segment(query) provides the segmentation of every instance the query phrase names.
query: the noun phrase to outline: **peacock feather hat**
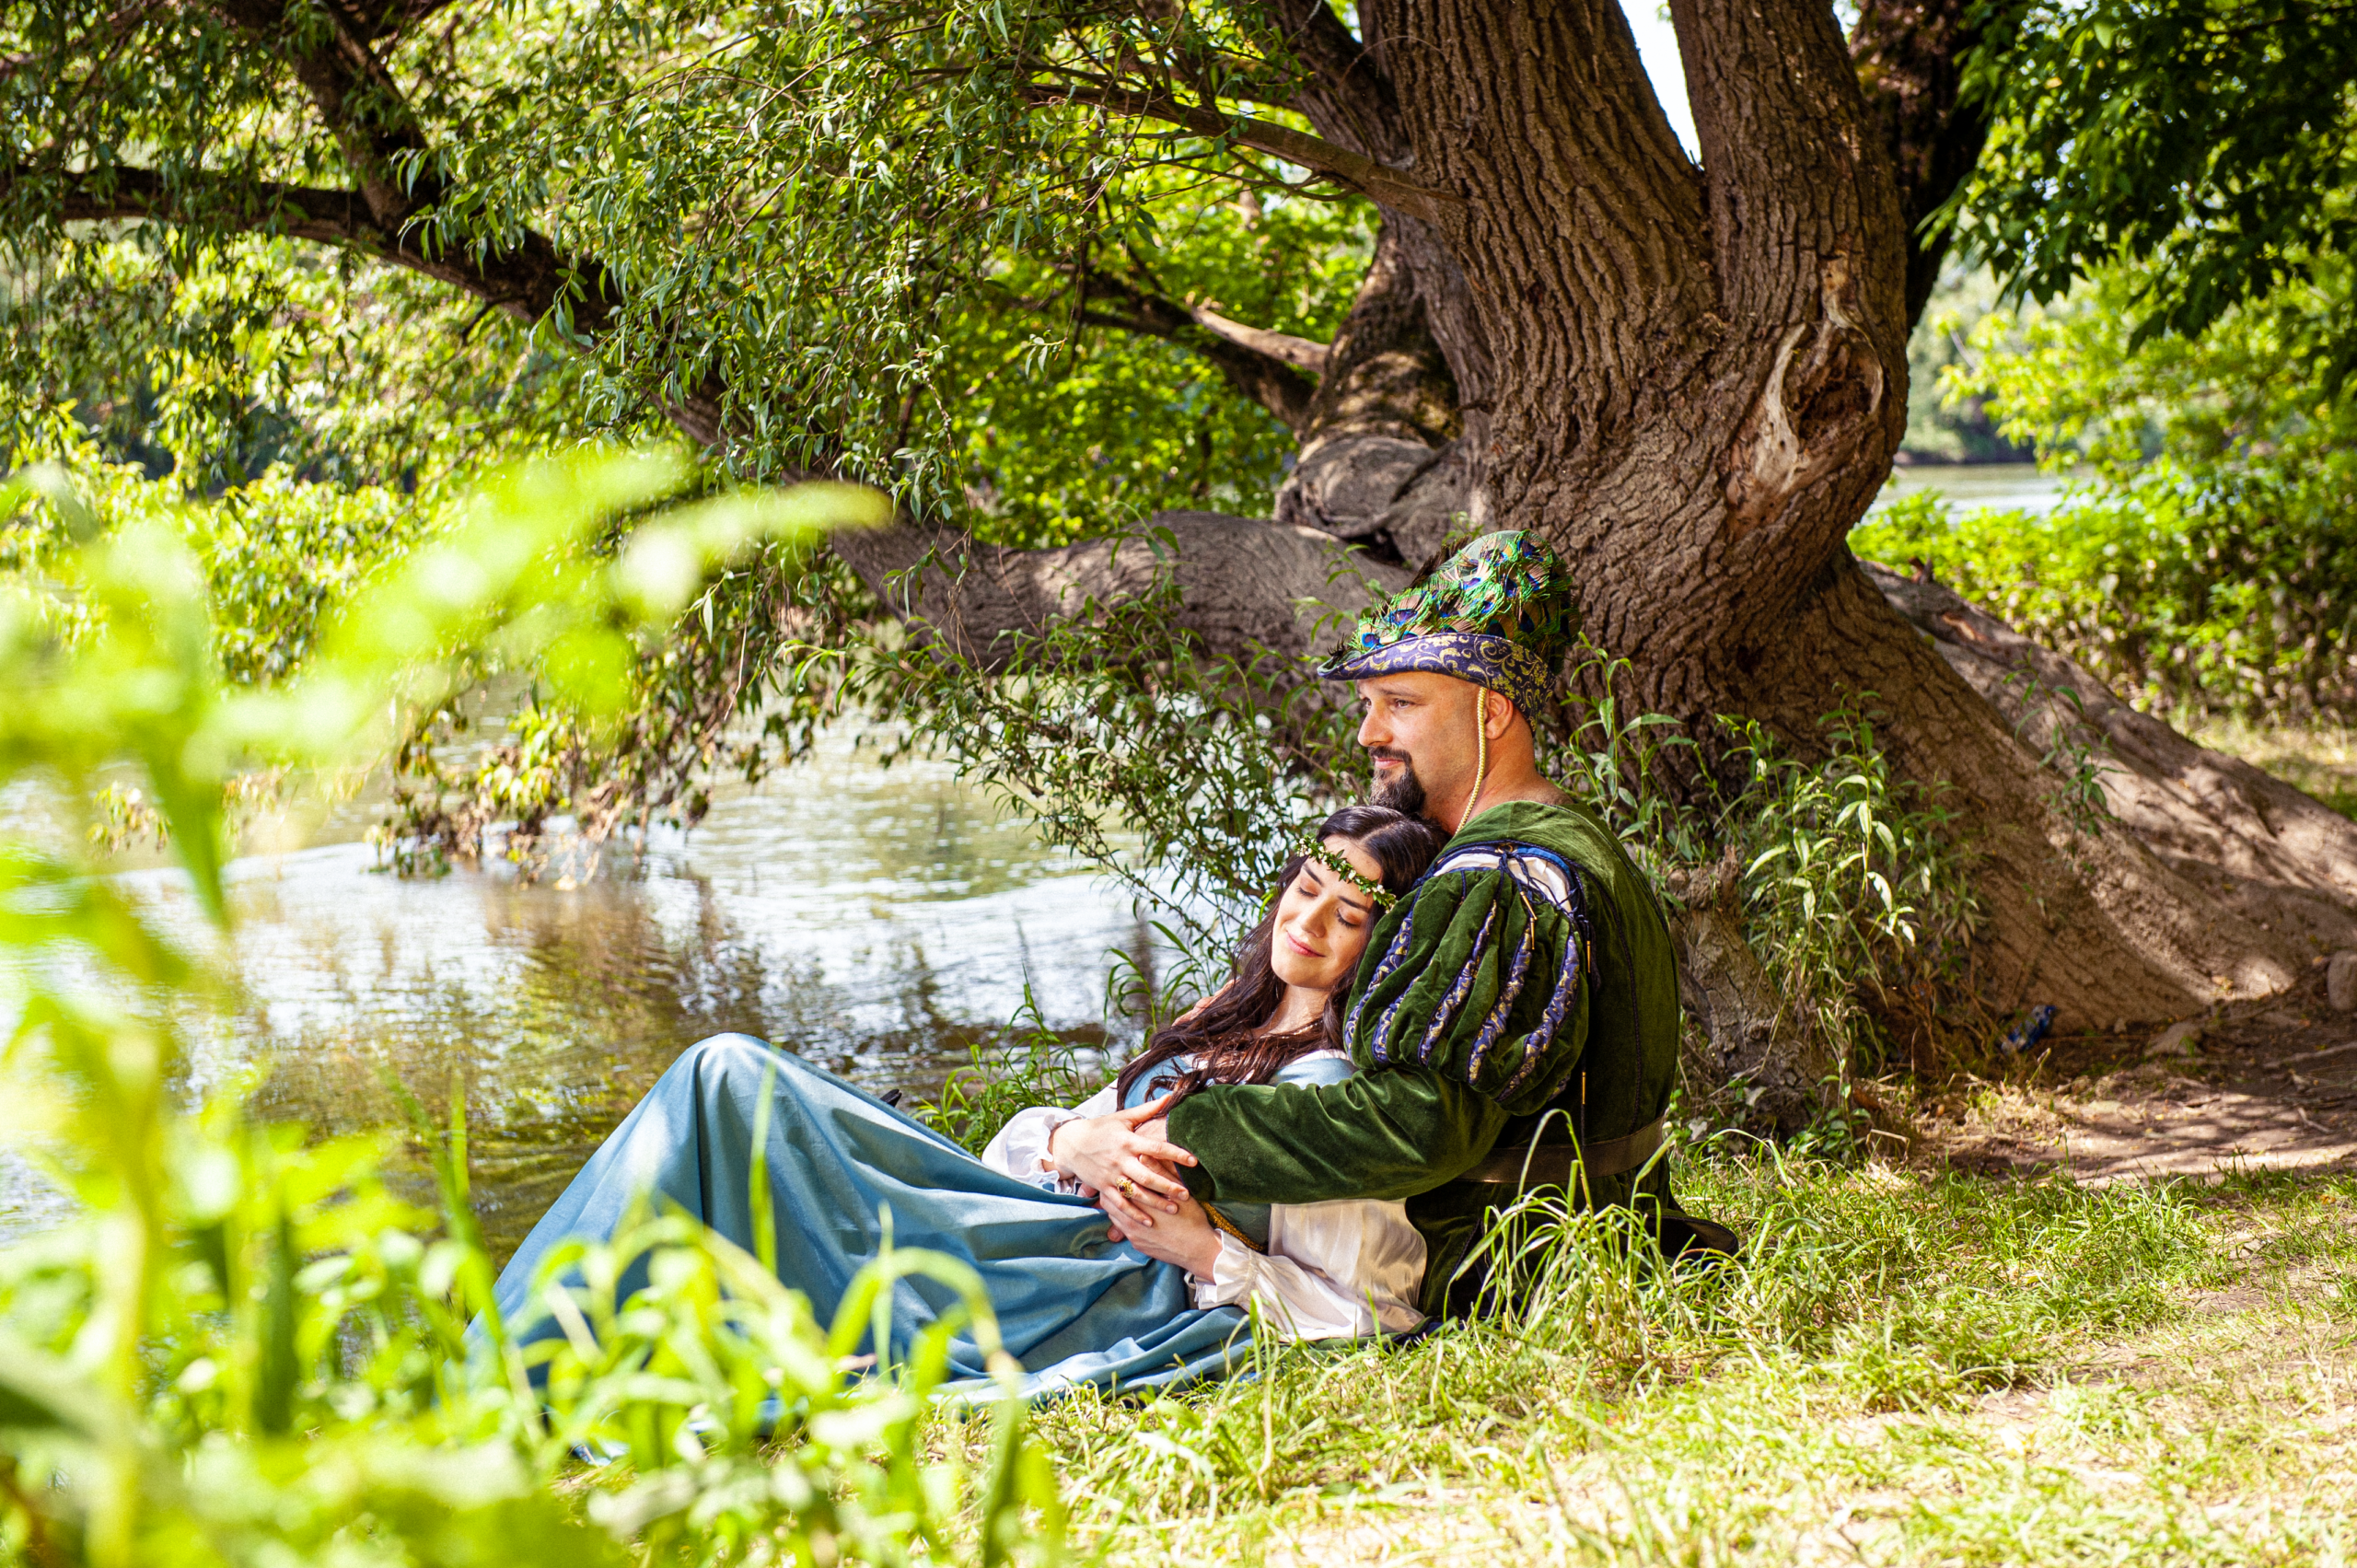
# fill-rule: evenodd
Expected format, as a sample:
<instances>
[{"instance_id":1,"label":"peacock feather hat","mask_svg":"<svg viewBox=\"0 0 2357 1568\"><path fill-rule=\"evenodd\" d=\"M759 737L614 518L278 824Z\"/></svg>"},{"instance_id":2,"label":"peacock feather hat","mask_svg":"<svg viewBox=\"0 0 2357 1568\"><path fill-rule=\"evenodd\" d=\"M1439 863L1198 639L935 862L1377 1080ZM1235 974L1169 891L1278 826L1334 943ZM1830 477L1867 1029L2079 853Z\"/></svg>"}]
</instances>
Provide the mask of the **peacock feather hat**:
<instances>
[{"instance_id":1,"label":"peacock feather hat","mask_svg":"<svg viewBox=\"0 0 2357 1568\"><path fill-rule=\"evenodd\" d=\"M1415 585L1370 606L1358 619L1353 642L1320 663L1318 674L1329 680L1355 680L1414 670L1445 674L1504 694L1529 719L1544 709L1555 660L1575 625L1569 576L1560 558L1529 532L1504 531L1477 537Z\"/></svg>"}]
</instances>

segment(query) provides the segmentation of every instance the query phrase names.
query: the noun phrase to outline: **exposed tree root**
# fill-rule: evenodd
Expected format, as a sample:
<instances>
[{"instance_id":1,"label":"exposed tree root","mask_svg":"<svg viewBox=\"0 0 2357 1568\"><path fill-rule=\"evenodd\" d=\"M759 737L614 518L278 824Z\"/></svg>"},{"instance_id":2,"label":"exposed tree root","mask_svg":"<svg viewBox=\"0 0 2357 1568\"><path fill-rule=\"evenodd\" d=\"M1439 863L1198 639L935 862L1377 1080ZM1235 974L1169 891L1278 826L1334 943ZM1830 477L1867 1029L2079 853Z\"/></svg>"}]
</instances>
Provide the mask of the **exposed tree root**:
<instances>
[{"instance_id":1,"label":"exposed tree root","mask_svg":"<svg viewBox=\"0 0 2357 1568\"><path fill-rule=\"evenodd\" d=\"M2082 665L2035 643L1936 582L1918 580L1875 563L1862 564L1886 598L2023 738L2062 763L2084 755L2096 772L2109 813L2162 862L2282 942L2295 970L2316 956L2357 946L2357 824L2245 761L2201 747L2118 698Z\"/></svg>"}]
</instances>

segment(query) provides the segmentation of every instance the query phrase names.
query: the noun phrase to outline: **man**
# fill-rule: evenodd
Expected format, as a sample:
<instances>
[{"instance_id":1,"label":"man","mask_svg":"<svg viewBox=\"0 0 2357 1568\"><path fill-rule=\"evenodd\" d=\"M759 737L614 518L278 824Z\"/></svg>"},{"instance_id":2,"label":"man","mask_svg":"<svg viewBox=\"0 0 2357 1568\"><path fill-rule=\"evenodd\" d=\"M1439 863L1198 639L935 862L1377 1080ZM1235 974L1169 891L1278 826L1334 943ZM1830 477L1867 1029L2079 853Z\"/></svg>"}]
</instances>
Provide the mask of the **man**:
<instances>
[{"instance_id":1,"label":"man","mask_svg":"<svg viewBox=\"0 0 2357 1568\"><path fill-rule=\"evenodd\" d=\"M1424 815L1454 835L1423 879L1375 928L1344 1015L1357 1076L1329 1086L1225 1086L1202 1088L1170 1113L1165 1146L1153 1125L1111 1117L1064 1140L1078 1174L1135 1172L1157 1152L1181 1162L1184 1186L1206 1202L1309 1202L1353 1196L1404 1200L1429 1249L1423 1306L1428 1314L1465 1309L1481 1281L1458 1272L1489 1210L1527 1187L1562 1185L1590 1205L1635 1204L1654 1219L1667 1250L1730 1249L1732 1234L1678 1211L1659 1151L1677 1069L1679 1024L1674 951L1656 899L1609 829L1538 772L1530 715L1541 709L1569 624L1568 581L1562 563L1529 534L1500 532L1474 540L1425 580L1362 615L1354 643L1320 666L1323 679L1355 681L1365 714L1357 738L1374 761L1374 802ZM1144 1228L1178 1185L1112 1176L1101 1198L1122 1228Z\"/></svg>"}]
</instances>

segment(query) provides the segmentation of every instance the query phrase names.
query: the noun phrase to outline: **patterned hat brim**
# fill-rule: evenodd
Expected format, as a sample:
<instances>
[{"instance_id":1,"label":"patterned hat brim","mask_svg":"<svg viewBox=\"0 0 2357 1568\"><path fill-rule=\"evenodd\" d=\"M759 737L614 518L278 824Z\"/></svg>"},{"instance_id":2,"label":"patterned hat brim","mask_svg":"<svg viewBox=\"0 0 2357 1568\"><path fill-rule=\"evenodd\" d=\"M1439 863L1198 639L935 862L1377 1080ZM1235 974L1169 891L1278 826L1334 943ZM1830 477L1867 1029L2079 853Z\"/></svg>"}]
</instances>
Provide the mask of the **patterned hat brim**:
<instances>
[{"instance_id":1,"label":"patterned hat brim","mask_svg":"<svg viewBox=\"0 0 2357 1568\"><path fill-rule=\"evenodd\" d=\"M1320 679L1353 681L1398 673L1424 672L1444 674L1505 695L1529 719L1544 709L1551 681L1547 661L1532 651L1503 636L1480 633L1442 632L1410 637L1376 648L1348 647L1329 657L1317 668Z\"/></svg>"}]
</instances>

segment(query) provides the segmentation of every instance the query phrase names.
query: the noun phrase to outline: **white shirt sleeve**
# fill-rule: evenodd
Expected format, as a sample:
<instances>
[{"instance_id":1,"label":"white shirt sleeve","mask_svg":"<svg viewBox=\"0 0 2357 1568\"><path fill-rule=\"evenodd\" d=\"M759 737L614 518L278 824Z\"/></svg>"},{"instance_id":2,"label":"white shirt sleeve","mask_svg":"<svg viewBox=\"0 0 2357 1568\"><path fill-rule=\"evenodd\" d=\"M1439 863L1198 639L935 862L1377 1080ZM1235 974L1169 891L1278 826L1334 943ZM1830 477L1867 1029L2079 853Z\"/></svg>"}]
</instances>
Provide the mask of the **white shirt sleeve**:
<instances>
[{"instance_id":1,"label":"white shirt sleeve","mask_svg":"<svg viewBox=\"0 0 2357 1568\"><path fill-rule=\"evenodd\" d=\"M1044 1189L1060 1190L1055 1165L1048 1153L1048 1143L1055 1129L1071 1121L1110 1114L1120 1107L1117 1086L1110 1085L1075 1108L1029 1107L1014 1114L991 1141L982 1155L984 1164Z\"/></svg>"},{"instance_id":2,"label":"white shirt sleeve","mask_svg":"<svg viewBox=\"0 0 2357 1568\"><path fill-rule=\"evenodd\" d=\"M1211 1280L1193 1280L1193 1300L1198 1307L1258 1302L1268 1327L1284 1340L1320 1340L1411 1330L1424 1320L1417 1307L1426 1262L1426 1247L1399 1202L1341 1200L1305 1205L1276 1205L1271 1212L1269 1252L1260 1255L1225 1232Z\"/></svg>"}]
</instances>

